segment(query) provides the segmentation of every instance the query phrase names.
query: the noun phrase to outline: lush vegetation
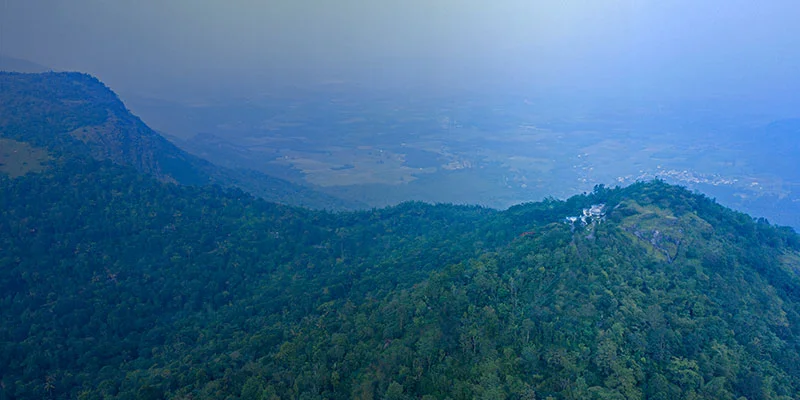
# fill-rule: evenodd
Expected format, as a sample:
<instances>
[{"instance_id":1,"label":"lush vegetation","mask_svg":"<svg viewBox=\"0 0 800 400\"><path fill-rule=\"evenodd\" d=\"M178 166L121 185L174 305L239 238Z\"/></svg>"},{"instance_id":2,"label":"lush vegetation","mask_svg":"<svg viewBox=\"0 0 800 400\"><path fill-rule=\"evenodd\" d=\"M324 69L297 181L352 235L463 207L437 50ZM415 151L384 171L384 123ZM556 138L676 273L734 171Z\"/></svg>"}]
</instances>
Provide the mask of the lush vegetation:
<instances>
[{"instance_id":1,"label":"lush vegetation","mask_svg":"<svg viewBox=\"0 0 800 400\"><path fill-rule=\"evenodd\" d=\"M723 208L708 199L659 182L612 190L599 187L593 194L518 206L501 213L483 208L409 203L386 209L336 215L278 205L217 187L184 187L163 183L112 163L77 157L57 159L44 173L0 180L0 290L2 393L7 398L454 398L749 398L794 398L800 389L798 241L795 233ZM584 227L565 224L561 220L596 202L608 202L606 220Z\"/></svg>"},{"instance_id":2,"label":"lush vegetation","mask_svg":"<svg viewBox=\"0 0 800 400\"><path fill-rule=\"evenodd\" d=\"M0 100L17 112L1 115L2 141L35 156L40 164L13 175L0 174L0 400L36 398L71 399L350 399L548 399L797 399L800 387L800 239L794 231L721 207L709 198L657 181L613 189L597 186L593 192L561 201L551 199L498 211L477 207L407 203L391 208L338 214L270 203L230 187L176 185L156 171L108 154L135 154L111 131L86 130L90 144L75 139L76 128L107 125L108 109L96 105L116 98L62 96L58 102L45 102L54 89L42 82L26 93L17 79L0 78ZM602 202L604 211L579 224L564 220ZM88 85L86 76L55 74ZM29 125L17 111L31 109ZM119 150L93 149L103 143Z\"/></svg>"},{"instance_id":3,"label":"lush vegetation","mask_svg":"<svg viewBox=\"0 0 800 400\"><path fill-rule=\"evenodd\" d=\"M30 172L41 172L45 167L46 163L49 159L48 153L43 149L31 146L27 143L8 139L0 138L0 172L13 178L24 175Z\"/></svg>"}]
</instances>

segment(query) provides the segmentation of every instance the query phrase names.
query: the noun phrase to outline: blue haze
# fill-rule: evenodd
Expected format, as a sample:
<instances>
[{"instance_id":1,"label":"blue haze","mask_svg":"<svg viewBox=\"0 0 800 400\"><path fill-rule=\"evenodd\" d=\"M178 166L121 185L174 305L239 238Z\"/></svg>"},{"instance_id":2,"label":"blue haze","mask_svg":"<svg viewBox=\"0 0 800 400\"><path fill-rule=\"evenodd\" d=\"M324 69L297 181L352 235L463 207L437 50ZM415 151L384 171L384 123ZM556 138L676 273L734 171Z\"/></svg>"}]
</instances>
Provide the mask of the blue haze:
<instances>
[{"instance_id":1,"label":"blue haze","mask_svg":"<svg viewBox=\"0 0 800 400\"><path fill-rule=\"evenodd\" d=\"M282 104L297 105L296 120L342 115L328 100L344 98L373 117L381 114L387 125L405 123L389 111L407 102L420 114L451 118L459 108L462 123L487 134L487 142L469 140L459 145L473 148L498 146L488 138L498 128L535 123L566 139L559 169L574 168L581 146L629 136L639 145L623 150L629 154L655 147L670 148L669 158L652 157L637 164L609 166L603 161L590 165L595 173L580 184L515 192L499 199L486 199L466 193L462 200L498 205L541 197L550 192L566 195L596 183L614 183L617 176L643 174L655 176L665 170L688 170L699 175L726 175L739 180L739 187L698 187L728 204L796 227L800 226L800 166L793 155L798 146L800 107L800 2L788 0L759 2L746 0L664 1L610 0L543 1L411 0L406 1L320 0L225 1L195 0L154 1L55 0L4 0L0 7L0 54L31 61L59 70L77 70L94 74L115 90L138 115L162 132L190 142L198 133L209 133L236 146L271 133L263 130L265 115L287 112ZM327 128L330 121L307 127L308 143L301 144L310 152L328 151L311 147L324 141L314 131L345 138L351 132ZM572 134L586 130L596 135L590 144ZM412 198L453 201L452 197L423 196L410 192ZM515 148L507 156L539 155ZM769 181L770 189L754 190ZM513 175L505 165L503 178Z\"/></svg>"}]
</instances>

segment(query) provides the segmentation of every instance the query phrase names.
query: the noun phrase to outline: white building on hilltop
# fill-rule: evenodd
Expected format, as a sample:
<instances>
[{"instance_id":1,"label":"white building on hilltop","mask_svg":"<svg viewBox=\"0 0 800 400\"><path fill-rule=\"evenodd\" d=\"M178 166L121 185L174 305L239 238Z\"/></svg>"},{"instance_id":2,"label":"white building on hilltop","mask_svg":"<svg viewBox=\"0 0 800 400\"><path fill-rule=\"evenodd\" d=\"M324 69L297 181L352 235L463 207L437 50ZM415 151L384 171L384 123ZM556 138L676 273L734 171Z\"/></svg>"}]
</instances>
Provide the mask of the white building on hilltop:
<instances>
[{"instance_id":1,"label":"white building on hilltop","mask_svg":"<svg viewBox=\"0 0 800 400\"><path fill-rule=\"evenodd\" d=\"M582 226L586 226L592 223L596 222L600 222L604 219L605 215L605 204L596 204L582 210L582 215L578 216L574 216L566 217L564 222L570 225L574 225L579 219Z\"/></svg>"}]
</instances>

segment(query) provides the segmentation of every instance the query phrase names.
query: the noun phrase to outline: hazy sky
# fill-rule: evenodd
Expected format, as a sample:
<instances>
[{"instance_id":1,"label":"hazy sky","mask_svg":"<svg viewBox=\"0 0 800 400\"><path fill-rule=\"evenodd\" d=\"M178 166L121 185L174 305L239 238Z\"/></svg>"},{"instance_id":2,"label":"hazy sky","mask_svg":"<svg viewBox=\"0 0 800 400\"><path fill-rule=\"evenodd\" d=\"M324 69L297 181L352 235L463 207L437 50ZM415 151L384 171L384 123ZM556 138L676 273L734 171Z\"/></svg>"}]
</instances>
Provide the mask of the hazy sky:
<instances>
[{"instance_id":1,"label":"hazy sky","mask_svg":"<svg viewBox=\"0 0 800 400\"><path fill-rule=\"evenodd\" d=\"M91 72L117 91L174 98L220 93L255 94L283 84L321 83L341 80L375 87L398 86L506 87L521 90L564 89L596 94L649 93L667 96L742 96L755 99L789 96L800 88L800 0L584 0L539 1L531 0L263 0L0 0L0 52L56 68Z\"/></svg>"}]
</instances>

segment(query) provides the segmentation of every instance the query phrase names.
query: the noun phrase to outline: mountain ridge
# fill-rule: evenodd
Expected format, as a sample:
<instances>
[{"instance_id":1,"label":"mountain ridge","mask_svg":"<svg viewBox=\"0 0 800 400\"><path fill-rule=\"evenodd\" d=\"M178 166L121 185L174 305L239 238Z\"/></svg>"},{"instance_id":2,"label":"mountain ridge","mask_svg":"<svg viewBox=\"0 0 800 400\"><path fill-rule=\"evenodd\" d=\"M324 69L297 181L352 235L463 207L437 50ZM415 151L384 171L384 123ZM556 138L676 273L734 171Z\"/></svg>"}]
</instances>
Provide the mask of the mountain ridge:
<instances>
[{"instance_id":1,"label":"mountain ridge","mask_svg":"<svg viewBox=\"0 0 800 400\"><path fill-rule=\"evenodd\" d=\"M24 85L0 73L0 126L4 141L41 162L24 172L0 176L0 400L30 398L79 399L281 399L413 399L799 399L800 387L800 236L793 230L725 208L704 195L656 180L613 189L598 184L591 193L518 205L502 211L482 207L410 202L387 208L337 213L269 202L237 188L215 185L215 177L182 153L168 153L178 166L166 164L157 147L171 145L128 113L110 90L95 90L100 82L84 74L57 74L71 83ZM180 175L183 167L199 175ZM51 79L46 73L26 79Z\"/></svg>"},{"instance_id":2,"label":"mountain ridge","mask_svg":"<svg viewBox=\"0 0 800 400\"><path fill-rule=\"evenodd\" d=\"M51 71L53 69L28 60L11 57L0 53L0 71L30 73L39 73Z\"/></svg>"},{"instance_id":3,"label":"mountain ridge","mask_svg":"<svg viewBox=\"0 0 800 400\"><path fill-rule=\"evenodd\" d=\"M199 185L213 183L225 186L237 186L271 200L320 208L354 208L362 205L344 201L296 184L253 171L227 169L216 166L198 157L188 154L154 131L127 110L117 95L96 78L86 74L66 72L35 74L0 72L0 106L5 111L0 119L0 129L6 137L61 151L90 154L94 157L132 166L159 179L182 184Z\"/></svg>"},{"instance_id":4,"label":"mountain ridge","mask_svg":"<svg viewBox=\"0 0 800 400\"><path fill-rule=\"evenodd\" d=\"M334 214L268 203L236 190L168 184L108 161L74 158L57 160L48 171L0 180L0 245L3 249L0 306L0 363L9 374L2 378L5 397L102 398L377 398L623 398L794 399L800 384L800 277L800 240L791 228L779 228L722 207L709 198L657 181L612 189L598 187L590 194L519 205L503 212L479 207L406 203L391 208ZM564 220L595 204L606 204L603 217L575 227Z\"/></svg>"}]
</instances>

